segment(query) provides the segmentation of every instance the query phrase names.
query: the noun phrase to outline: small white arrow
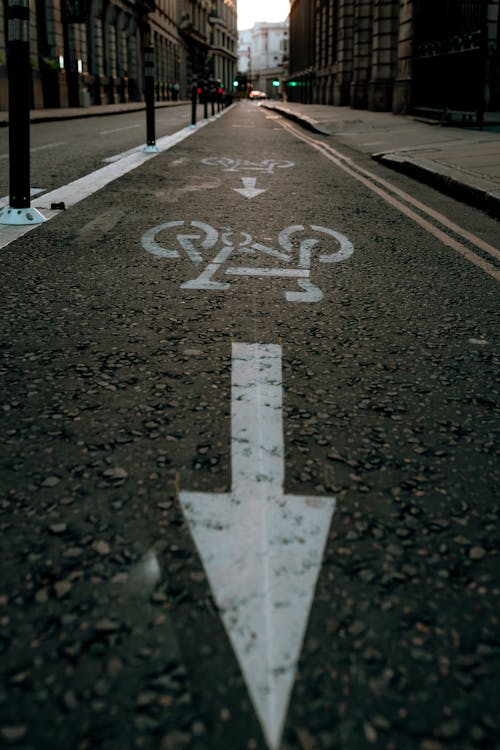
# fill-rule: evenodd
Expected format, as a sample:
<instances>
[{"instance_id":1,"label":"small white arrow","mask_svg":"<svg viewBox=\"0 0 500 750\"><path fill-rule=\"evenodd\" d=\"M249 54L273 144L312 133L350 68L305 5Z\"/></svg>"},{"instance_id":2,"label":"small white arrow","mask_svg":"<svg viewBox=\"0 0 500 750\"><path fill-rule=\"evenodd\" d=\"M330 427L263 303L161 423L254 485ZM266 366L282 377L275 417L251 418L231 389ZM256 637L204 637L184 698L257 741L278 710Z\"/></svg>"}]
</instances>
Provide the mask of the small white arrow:
<instances>
[{"instance_id":1,"label":"small white arrow","mask_svg":"<svg viewBox=\"0 0 500 750\"><path fill-rule=\"evenodd\" d=\"M244 187L242 188L234 188L233 190L239 193L245 197L250 199L266 191L266 189L256 189L255 186L256 182L256 178L252 177L241 177Z\"/></svg>"},{"instance_id":2,"label":"small white arrow","mask_svg":"<svg viewBox=\"0 0 500 750\"><path fill-rule=\"evenodd\" d=\"M284 495L284 443L282 409L281 346L232 344L231 425L232 490L229 494L180 492L180 501L205 569L226 630L237 657L269 747L274 750L279 748L293 683L335 503L334 498Z\"/></svg>"}]
</instances>

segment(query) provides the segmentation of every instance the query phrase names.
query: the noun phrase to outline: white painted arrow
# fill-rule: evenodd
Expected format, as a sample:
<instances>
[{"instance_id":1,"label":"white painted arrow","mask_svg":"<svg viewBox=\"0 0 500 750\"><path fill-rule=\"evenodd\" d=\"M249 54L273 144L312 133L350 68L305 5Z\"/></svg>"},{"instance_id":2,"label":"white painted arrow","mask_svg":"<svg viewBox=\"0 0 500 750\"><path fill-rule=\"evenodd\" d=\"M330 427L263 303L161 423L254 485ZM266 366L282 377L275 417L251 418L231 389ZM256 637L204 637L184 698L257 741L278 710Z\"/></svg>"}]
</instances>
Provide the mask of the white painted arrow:
<instances>
[{"instance_id":1,"label":"white painted arrow","mask_svg":"<svg viewBox=\"0 0 500 750\"><path fill-rule=\"evenodd\" d=\"M279 748L293 683L335 503L334 498L285 495L283 491L284 477L284 444L282 406L281 346L232 344L231 437L232 491L226 494L181 492L180 501L205 569L228 635L238 660L267 741L271 750Z\"/></svg>"},{"instance_id":2,"label":"white painted arrow","mask_svg":"<svg viewBox=\"0 0 500 750\"><path fill-rule=\"evenodd\" d=\"M266 191L266 189L255 189L256 182L256 178L252 177L241 177L244 188L233 188L233 190L239 193L245 197L250 199Z\"/></svg>"}]
</instances>

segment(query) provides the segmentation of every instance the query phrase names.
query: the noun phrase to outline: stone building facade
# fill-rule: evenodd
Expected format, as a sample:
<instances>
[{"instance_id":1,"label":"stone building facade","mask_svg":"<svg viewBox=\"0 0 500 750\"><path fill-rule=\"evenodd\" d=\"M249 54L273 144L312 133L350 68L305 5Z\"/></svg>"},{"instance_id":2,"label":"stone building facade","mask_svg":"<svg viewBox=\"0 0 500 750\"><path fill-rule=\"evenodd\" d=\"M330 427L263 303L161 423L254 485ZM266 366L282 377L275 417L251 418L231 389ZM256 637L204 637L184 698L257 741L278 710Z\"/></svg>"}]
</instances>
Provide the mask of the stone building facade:
<instances>
[{"instance_id":1,"label":"stone building facade","mask_svg":"<svg viewBox=\"0 0 500 750\"><path fill-rule=\"evenodd\" d=\"M252 58L253 88L264 92L271 98L280 96L284 85L285 71L288 72L288 20L281 22L257 22L252 29L252 39L251 52ZM279 85L272 85L275 80Z\"/></svg>"},{"instance_id":2,"label":"stone building facade","mask_svg":"<svg viewBox=\"0 0 500 750\"><path fill-rule=\"evenodd\" d=\"M238 41L236 0L213 0L209 18L211 29L209 62L211 75L222 83L224 90L228 93L232 92L233 81L236 75L238 54Z\"/></svg>"},{"instance_id":3,"label":"stone building facade","mask_svg":"<svg viewBox=\"0 0 500 750\"><path fill-rule=\"evenodd\" d=\"M498 46L500 37L499 14L500 0L291 0L290 25L290 64L286 92L290 100L347 106L400 113L417 110L448 119L454 115L464 117L476 114L482 109L500 109Z\"/></svg>"},{"instance_id":4,"label":"stone building facade","mask_svg":"<svg viewBox=\"0 0 500 750\"><path fill-rule=\"evenodd\" d=\"M252 33L251 29L246 29L238 31L238 73L247 75L251 70L252 50L251 52L252 38Z\"/></svg>"},{"instance_id":5,"label":"stone building facade","mask_svg":"<svg viewBox=\"0 0 500 750\"><path fill-rule=\"evenodd\" d=\"M32 104L33 108L75 106L143 100L143 62L145 46L152 44L155 51L155 73L156 95L159 100L190 97L193 76L203 77L208 65L223 71L228 83L236 67L236 6L234 0L30 0L30 47L32 67ZM7 83L7 0L0 0L0 109L8 108ZM221 44L212 45L215 24Z\"/></svg>"},{"instance_id":6,"label":"stone building facade","mask_svg":"<svg viewBox=\"0 0 500 750\"><path fill-rule=\"evenodd\" d=\"M238 58L238 71L242 79L252 88L266 93L270 98L280 97L283 91L285 79L288 73L288 58L289 32L288 19L281 22L257 22L251 29L239 31Z\"/></svg>"}]
</instances>

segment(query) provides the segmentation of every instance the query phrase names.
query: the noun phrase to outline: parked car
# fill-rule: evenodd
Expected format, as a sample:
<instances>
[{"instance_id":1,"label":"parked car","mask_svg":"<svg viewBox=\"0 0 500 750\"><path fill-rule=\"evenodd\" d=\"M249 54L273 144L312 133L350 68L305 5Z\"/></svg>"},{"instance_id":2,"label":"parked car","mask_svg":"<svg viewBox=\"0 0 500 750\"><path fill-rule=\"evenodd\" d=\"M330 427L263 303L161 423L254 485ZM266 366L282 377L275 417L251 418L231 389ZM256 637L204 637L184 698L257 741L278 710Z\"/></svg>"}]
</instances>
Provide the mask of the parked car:
<instances>
[{"instance_id":1,"label":"parked car","mask_svg":"<svg viewBox=\"0 0 500 750\"><path fill-rule=\"evenodd\" d=\"M252 90L249 94L249 99L252 100L266 99L268 98L266 93L258 90Z\"/></svg>"}]
</instances>

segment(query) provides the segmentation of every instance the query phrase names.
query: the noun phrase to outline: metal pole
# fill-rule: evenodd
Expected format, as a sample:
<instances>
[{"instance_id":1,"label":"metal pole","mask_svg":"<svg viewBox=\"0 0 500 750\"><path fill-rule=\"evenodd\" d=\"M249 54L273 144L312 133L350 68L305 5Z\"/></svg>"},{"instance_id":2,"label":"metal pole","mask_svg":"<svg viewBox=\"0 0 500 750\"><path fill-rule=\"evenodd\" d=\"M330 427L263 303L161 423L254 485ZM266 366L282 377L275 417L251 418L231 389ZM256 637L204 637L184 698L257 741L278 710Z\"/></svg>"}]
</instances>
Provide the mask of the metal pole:
<instances>
[{"instance_id":1,"label":"metal pole","mask_svg":"<svg viewBox=\"0 0 500 750\"><path fill-rule=\"evenodd\" d=\"M192 127L196 127L196 121L197 99L197 80L194 76L192 85L191 102L192 107L191 108L191 123Z\"/></svg>"},{"instance_id":2,"label":"metal pole","mask_svg":"<svg viewBox=\"0 0 500 750\"><path fill-rule=\"evenodd\" d=\"M30 209L30 114L31 92L31 71L29 55L30 37L29 30L29 0L8 0L7 53L9 100L9 206L0 211L0 223L22 225L38 223L46 220L36 209Z\"/></svg>"},{"instance_id":3,"label":"metal pole","mask_svg":"<svg viewBox=\"0 0 500 750\"><path fill-rule=\"evenodd\" d=\"M477 118L480 131L484 130L484 124L486 104L486 92L488 73L489 34L488 19L488 9L486 3L482 9L482 15L480 29L480 70L479 97Z\"/></svg>"},{"instance_id":4,"label":"metal pole","mask_svg":"<svg viewBox=\"0 0 500 750\"><path fill-rule=\"evenodd\" d=\"M143 151L148 152L158 152L159 150L156 145L155 134L155 81L154 77L155 73L154 64L154 48L151 46L146 46L144 53L144 66L145 88L146 114L147 140L147 144Z\"/></svg>"}]
</instances>

